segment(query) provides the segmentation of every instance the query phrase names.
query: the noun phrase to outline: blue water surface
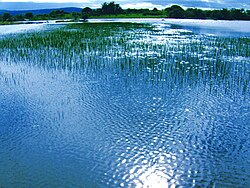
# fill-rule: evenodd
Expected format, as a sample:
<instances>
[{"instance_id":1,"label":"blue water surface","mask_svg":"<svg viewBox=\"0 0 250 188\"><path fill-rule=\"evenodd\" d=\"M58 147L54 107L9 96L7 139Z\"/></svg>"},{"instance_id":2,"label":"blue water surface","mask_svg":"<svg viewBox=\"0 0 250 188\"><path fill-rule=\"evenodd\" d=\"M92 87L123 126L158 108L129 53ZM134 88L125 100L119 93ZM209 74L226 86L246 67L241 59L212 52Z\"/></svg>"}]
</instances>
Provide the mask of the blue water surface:
<instances>
[{"instance_id":1,"label":"blue water surface","mask_svg":"<svg viewBox=\"0 0 250 188\"><path fill-rule=\"evenodd\" d=\"M169 73L162 77L148 67L139 71L126 67L122 69L111 64L101 70L91 68L83 69L51 68L45 65L29 64L22 62L15 62L9 57L0 61L0 187L108 187L153 187L157 188L166 187L250 187L250 128L249 57L227 62L233 64L228 68L231 75L238 66L245 68L237 70L240 78L232 76L227 79L214 76L208 78L213 80L212 84L201 74L196 78L174 74L172 69L168 69Z\"/></svg>"}]
</instances>

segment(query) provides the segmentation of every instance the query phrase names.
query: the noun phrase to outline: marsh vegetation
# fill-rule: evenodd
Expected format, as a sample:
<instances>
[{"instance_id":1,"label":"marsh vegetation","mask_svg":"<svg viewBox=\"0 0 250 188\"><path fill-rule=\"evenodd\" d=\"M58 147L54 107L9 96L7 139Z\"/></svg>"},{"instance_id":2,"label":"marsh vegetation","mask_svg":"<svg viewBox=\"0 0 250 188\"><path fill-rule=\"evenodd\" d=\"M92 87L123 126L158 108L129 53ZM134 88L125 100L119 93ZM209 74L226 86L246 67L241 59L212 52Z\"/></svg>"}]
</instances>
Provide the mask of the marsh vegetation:
<instances>
[{"instance_id":1,"label":"marsh vegetation","mask_svg":"<svg viewBox=\"0 0 250 188\"><path fill-rule=\"evenodd\" d=\"M23 62L58 68L64 68L75 71L81 68L92 67L99 71L103 71L107 70L122 72L125 74L147 74L145 79L160 83L177 84L176 82L185 82L190 83L201 81L211 86L220 84L221 81L230 83L230 85L235 84L232 88L239 87L243 89L242 91L248 91L249 72L248 71L250 51L249 49L250 43L249 38L237 38L197 35L187 30L181 29L175 29L165 30L149 25L132 23L87 23L83 24L73 24L48 32L38 32L21 34L17 37L14 35L3 38L0 42L1 54L2 60L6 60L6 57L15 62ZM228 85L224 85L225 90L229 89ZM175 82L169 82L173 78Z\"/></svg>"}]
</instances>

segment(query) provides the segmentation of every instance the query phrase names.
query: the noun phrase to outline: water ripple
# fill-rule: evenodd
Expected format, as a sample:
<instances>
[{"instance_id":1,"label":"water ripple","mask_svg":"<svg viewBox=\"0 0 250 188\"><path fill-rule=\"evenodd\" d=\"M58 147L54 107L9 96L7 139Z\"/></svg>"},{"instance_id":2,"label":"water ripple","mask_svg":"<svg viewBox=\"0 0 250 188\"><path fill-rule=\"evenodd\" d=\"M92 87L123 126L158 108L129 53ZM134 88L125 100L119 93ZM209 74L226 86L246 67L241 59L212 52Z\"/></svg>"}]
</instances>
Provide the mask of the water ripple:
<instances>
[{"instance_id":1,"label":"water ripple","mask_svg":"<svg viewBox=\"0 0 250 188\"><path fill-rule=\"evenodd\" d=\"M247 50L242 50L241 46L249 45L249 39L240 39L235 47L235 39L217 38L213 36L199 35L181 30L176 30L172 33L160 30L136 28L124 30L120 39L118 33L113 36L108 26L104 34L93 27L83 32L77 28L73 31L69 29L55 31L54 35L47 33L21 35L9 43L5 36L0 42L0 90L0 158L0 186L13 187L169 187L249 187L250 162L249 158L250 134L249 123L249 55ZM68 42L69 48L63 43L53 43L53 39L59 37ZM88 32L96 32L94 36L87 38ZM39 44L32 42L33 37L38 37ZM101 34L106 40L98 40ZM26 46L33 44L34 50Z\"/></svg>"}]
</instances>

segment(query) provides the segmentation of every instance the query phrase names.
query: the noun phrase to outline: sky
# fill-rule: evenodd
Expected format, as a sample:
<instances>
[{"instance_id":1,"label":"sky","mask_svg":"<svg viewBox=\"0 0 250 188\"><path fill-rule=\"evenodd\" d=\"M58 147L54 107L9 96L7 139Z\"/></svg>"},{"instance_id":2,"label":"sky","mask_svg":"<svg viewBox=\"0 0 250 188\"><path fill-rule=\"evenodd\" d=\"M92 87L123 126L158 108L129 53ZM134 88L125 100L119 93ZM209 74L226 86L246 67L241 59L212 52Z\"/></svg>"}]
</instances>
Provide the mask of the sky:
<instances>
[{"instance_id":1,"label":"sky","mask_svg":"<svg viewBox=\"0 0 250 188\"><path fill-rule=\"evenodd\" d=\"M119 4L120 4L123 9L132 8L147 8L151 9L155 8L159 9L163 9L170 6L174 4L178 4L184 8L194 7L195 8L209 9L236 8L250 9L250 0L132 0L134 1L128 0L0 0L0 9L14 10L37 9L50 8L73 7L78 7L82 8L86 7L97 8L101 8L102 3L107 2L114 1Z\"/></svg>"}]
</instances>

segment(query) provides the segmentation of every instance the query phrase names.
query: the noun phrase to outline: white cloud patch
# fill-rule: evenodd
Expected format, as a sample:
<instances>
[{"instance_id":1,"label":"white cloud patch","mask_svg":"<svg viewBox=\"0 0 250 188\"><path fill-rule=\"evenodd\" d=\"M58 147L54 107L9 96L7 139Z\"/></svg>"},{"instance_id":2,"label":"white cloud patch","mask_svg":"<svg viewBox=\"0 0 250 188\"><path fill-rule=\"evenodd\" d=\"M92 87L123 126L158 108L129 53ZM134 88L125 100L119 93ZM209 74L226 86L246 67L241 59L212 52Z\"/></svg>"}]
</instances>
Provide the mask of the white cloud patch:
<instances>
[{"instance_id":1,"label":"white cloud patch","mask_svg":"<svg viewBox=\"0 0 250 188\"><path fill-rule=\"evenodd\" d=\"M154 9L152 8L162 9L166 8L166 6L158 5L150 3L146 3L146 2L144 3L130 3L122 5L120 6L124 9L129 9L127 8L136 9L142 9L140 8L147 9Z\"/></svg>"},{"instance_id":2,"label":"white cloud patch","mask_svg":"<svg viewBox=\"0 0 250 188\"><path fill-rule=\"evenodd\" d=\"M72 0L74 1L70 0L57 0L59 1L53 0L4 0L0 1L1 2L26 2L41 3L90 3L93 1L89 0Z\"/></svg>"},{"instance_id":3,"label":"white cloud patch","mask_svg":"<svg viewBox=\"0 0 250 188\"><path fill-rule=\"evenodd\" d=\"M40 3L93 3L93 0L57 0L59 1L53 0L0 0L0 4L2 2L25 2Z\"/></svg>"}]
</instances>

